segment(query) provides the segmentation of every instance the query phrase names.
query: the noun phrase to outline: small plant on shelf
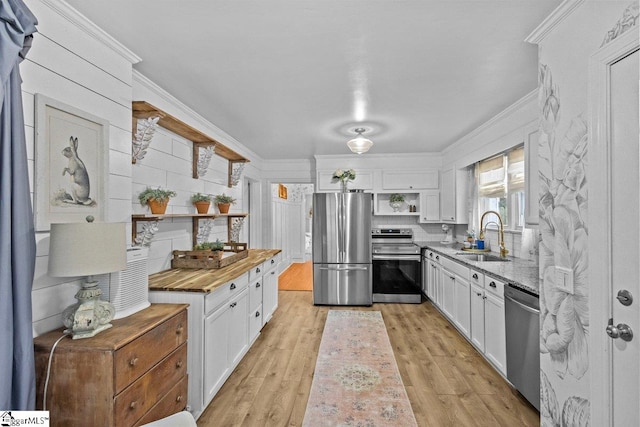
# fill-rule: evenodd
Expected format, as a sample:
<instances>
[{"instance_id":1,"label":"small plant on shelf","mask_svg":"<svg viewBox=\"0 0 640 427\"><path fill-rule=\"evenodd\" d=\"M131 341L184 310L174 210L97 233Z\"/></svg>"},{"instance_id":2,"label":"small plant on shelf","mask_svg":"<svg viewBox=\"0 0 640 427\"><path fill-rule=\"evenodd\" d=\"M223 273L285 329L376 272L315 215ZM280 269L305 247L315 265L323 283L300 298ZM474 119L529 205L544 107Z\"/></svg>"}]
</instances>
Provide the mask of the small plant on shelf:
<instances>
[{"instance_id":1,"label":"small plant on shelf","mask_svg":"<svg viewBox=\"0 0 640 427\"><path fill-rule=\"evenodd\" d=\"M191 201L196 207L198 214L204 214L208 213L211 202L212 197L210 195L197 192L191 196Z\"/></svg>"},{"instance_id":2,"label":"small plant on shelf","mask_svg":"<svg viewBox=\"0 0 640 427\"><path fill-rule=\"evenodd\" d=\"M389 203L391 207L392 207L394 212L398 212L400 209L405 200L405 196L404 194L396 193L392 193L389 198Z\"/></svg>"},{"instance_id":3,"label":"small plant on shelf","mask_svg":"<svg viewBox=\"0 0 640 427\"><path fill-rule=\"evenodd\" d=\"M223 194L216 195L214 198L214 203L216 203L221 214L227 214L229 210L230 205L235 203L236 199L223 193Z\"/></svg>"},{"instance_id":4,"label":"small plant on shelf","mask_svg":"<svg viewBox=\"0 0 640 427\"><path fill-rule=\"evenodd\" d=\"M148 204L153 214L164 214L170 198L174 197L178 194L174 191L160 188L161 187L155 188L147 187L138 196L139 200L142 205Z\"/></svg>"}]
</instances>

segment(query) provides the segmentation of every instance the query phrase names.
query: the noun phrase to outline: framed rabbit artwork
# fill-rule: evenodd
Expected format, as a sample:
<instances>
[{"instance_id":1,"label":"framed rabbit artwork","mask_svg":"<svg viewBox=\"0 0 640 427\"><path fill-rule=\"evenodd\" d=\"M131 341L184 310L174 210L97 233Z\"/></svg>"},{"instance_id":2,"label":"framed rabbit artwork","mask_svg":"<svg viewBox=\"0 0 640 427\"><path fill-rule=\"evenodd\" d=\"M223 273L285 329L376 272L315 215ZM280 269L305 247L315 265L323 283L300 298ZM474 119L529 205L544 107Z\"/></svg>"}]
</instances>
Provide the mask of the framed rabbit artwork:
<instances>
[{"instance_id":1,"label":"framed rabbit artwork","mask_svg":"<svg viewBox=\"0 0 640 427\"><path fill-rule=\"evenodd\" d=\"M35 191L34 206L36 231L49 231L51 223L84 221L86 215L92 215L96 221L105 221L108 198L107 194L109 171L109 123L105 120L40 94L35 94L35 133L36 137L35 164Z\"/></svg>"}]
</instances>

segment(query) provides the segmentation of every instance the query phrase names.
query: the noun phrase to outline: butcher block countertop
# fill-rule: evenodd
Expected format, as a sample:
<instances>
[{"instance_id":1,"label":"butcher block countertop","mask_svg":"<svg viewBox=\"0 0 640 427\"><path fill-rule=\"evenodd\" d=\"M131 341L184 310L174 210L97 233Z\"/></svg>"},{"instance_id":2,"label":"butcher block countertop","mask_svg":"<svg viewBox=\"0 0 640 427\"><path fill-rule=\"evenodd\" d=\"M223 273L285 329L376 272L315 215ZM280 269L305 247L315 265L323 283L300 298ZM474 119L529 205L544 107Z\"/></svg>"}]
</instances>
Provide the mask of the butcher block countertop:
<instances>
[{"instance_id":1,"label":"butcher block countertop","mask_svg":"<svg viewBox=\"0 0 640 427\"><path fill-rule=\"evenodd\" d=\"M210 293L218 287L238 277L281 252L281 249L249 249L248 257L223 268L217 269L171 269L156 273L149 276L149 290Z\"/></svg>"}]
</instances>

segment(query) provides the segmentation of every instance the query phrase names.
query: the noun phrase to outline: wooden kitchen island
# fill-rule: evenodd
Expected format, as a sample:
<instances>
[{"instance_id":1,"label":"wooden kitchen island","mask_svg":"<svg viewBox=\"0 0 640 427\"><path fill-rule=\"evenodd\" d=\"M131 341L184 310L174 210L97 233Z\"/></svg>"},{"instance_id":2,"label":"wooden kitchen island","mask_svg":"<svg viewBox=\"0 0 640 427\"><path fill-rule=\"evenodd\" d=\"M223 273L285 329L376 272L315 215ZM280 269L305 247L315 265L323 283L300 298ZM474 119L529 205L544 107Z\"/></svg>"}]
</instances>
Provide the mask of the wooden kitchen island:
<instances>
[{"instance_id":1,"label":"wooden kitchen island","mask_svg":"<svg viewBox=\"0 0 640 427\"><path fill-rule=\"evenodd\" d=\"M278 305L278 280L281 249L249 249L248 257L221 269L170 269L149 276L149 300L154 303L174 303L189 304L188 311L188 366L189 382L188 405L194 417L198 418L259 335L262 328L271 318Z\"/></svg>"}]
</instances>

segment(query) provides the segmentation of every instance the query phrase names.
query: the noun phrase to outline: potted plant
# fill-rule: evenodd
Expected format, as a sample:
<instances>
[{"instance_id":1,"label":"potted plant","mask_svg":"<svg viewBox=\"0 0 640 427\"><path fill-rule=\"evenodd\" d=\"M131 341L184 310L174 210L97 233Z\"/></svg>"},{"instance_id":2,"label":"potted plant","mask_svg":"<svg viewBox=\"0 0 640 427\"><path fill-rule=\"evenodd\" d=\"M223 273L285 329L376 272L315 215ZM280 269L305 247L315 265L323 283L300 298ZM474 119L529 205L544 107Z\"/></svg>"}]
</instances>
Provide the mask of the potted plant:
<instances>
[{"instance_id":1,"label":"potted plant","mask_svg":"<svg viewBox=\"0 0 640 427\"><path fill-rule=\"evenodd\" d=\"M228 214L230 205L235 203L236 199L223 193L223 194L216 195L214 198L214 202L215 202L221 214Z\"/></svg>"},{"instance_id":2,"label":"potted plant","mask_svg":"<svg viewBox=\"0 0 640 427\"><path fill-rule=\"evenodd\" d=\"M221 259L223 255L224 251L224 243L218 239L214 242L204 242L195 246L193 250L202 251L211 251L212 255L211 256L215 259Z\"/></svg>"},{"instance_id":3,"label":"potted plant","mask_svg":"<svg viewBox=\"0 0 640 427\"><path fill-rule=\"evenodd\" d=\"M390 196L389 201L390 205L393 209L394 212L398 212L400 209L405 200L405 198L404 194L394 193L393 192Z\"/></svg>"},{"instance_id":4,"label":"potted plant","mask_svg":"<svg viewBox=\"0 0 640 427\"><path fill-rule=\"evenodd\" d=\"M141 204L143 205L147 204L150 208L152 214L164 214L170 197L174 197L178 194L175 191L163 189L159 187L155 189L148 187L140 193L138 197Z\"/></svg>"},{"instance_id":5,"label":"potted plant","mask_svg":"<svg viewBox=\"0 0 640 427\"><path fill-rule=\"evenodd\" d=\"M197 192L191 196L191 201L197 209L198 214L207 214L211 203L211 196L207 194L204 194Z\"/></svg>"}]
</instances>

